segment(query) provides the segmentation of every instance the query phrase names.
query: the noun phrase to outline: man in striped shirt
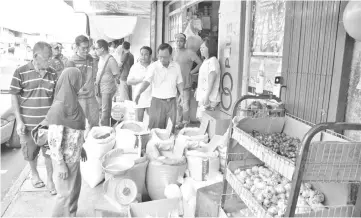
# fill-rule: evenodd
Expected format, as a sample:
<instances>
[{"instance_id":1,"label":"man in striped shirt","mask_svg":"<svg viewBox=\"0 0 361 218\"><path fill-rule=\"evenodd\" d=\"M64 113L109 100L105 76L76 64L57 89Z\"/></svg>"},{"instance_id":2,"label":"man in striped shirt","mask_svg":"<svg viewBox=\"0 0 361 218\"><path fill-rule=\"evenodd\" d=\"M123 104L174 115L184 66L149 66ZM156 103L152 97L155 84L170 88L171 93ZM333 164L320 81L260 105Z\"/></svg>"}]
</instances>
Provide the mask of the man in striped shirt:
<instances>
[{"instance_id":1,"label":"man in striped shirt","mask_svg":"<svg viewBox=\"0 0 361 218\"><path fill-rule=\"evenodd\" d=\"M37 159L40 149L33 140L31 136L31 130L44 120L52 104L56 78L56 72L48 67L52 56L52 50L50 45L45 42L39 42L34 45L33 52L33 60L27 64L17 69L14 73L10 88L11 87L12 101L17 123L17 132L20 137L20 140L24 157L30 164L32 175L31 181L35 188L40 188L45 186L44 182L40 179L37 169ZM50 156L45 153L46 149L42 148L48 175L47 187L51 194L56 194L55 187L52 178L52 165Z\"/></svg>"}]
</instances>

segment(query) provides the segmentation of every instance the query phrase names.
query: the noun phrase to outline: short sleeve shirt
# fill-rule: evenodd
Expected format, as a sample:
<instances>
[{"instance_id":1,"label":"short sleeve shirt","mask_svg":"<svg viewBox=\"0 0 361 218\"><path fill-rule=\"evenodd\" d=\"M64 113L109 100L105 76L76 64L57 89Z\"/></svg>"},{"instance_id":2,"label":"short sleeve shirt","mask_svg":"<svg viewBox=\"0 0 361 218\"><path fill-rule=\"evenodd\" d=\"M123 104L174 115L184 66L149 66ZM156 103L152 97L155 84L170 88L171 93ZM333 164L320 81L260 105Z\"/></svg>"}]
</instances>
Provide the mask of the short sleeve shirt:
<instances>
[{"instance_id":1,"label":"short sleeve shirt","mask_svg":"<svg viewBox=\"0 0 361 218\"><path fill-rule=\"evenodd\" d=\"M155 61L157 62L152 63L148 68L147 74L144 80L150 83L152 87L152 97L161 99L165 99L172 98L177 96L177 85L183 82L180 66L176 62L172 61L170 62L168 67L164 67L160 61Z\"/></svg>"},{"instance_id":2,"label":"short sleeve shirt","mask_svg":"<svg viewBox=\"0 0 361 218\"><path fill-rule=\"evenodd\" d=\"M209 87L208 86L208 81L209 73L213 71L216 73L216 78L209 97L209 100L215 102L220 102L220 91L219 93L221 71L220 70L220 66L218 61L216 57L211 57L211 58L204 60L199 70L198 85L196 99L198 101L202 101L204 98Z\"/></svg>"},{"instance_id":3,"label":"short sleeve shirt","mask_svg":"<svg viewBox=\"0 0 361 218\"><path fill-rule=\"evenodd\" d=\"M195 52L189 49L184 49L186 50L176 50L174 53L173 60L177 62L180 66L183 80L184 84L184 89L190 88L192 86L191 81L191 77L190 73L194 62L199 59L200 59Z\"/></svg>"},{"instance_id":4,"label":"short sleeve shirt","mask_svg":"<svg viewBox=\"0 0 361 218\"><path fill-rule=\"evenodd\" d=\"M10 93L19 96L20 114L24 123L27 128L32 129L45 119L46 115L52 104L54 92L57 76L55 72L50 67L47 71L43 77L35 70L33 65L30 61L29 63L15 70L10 87Z\"/></svg>"},{"instance_id":5,"label":"short sleeve shirt","mask_svg":"<svg viewBox=\"0 0 361 218\"><path fill-rule=\"evenodd\" d=\"M139 63L135 63L130 70L128 77L128 79L130 79L134 78L138 80L144 80L145 76L146 76L148 67L145 67ZM150 85L141 95L137 106L135 107L140 108L149 108L151 103L151 94L152 88ZM133 99L135 99L135 95L138 94L139 91L141 87L141 83L132 86L132 91Z\"/></svg>"},{"instance_id":6,"label":"short sleeve shirt","mask_svg":"<svg viewBox=\"0 0 361 218\"><path fill-rule=\"evenodd\" d=\"M100 78L103 68L105 71L103 76L101 79L100 83L100 87L101 93L112 93L116 91L116 83L113 76L119 73L119 69L114 72L111 71L110 65L112 64L118 68L118 66L116 60L112 56L110 57L108 62L104 69L104 67L105 63L108 58L108 56L104 58L102 57L99 59L97 76L96 80L97 82Z\"/></svg>"}]
</instances>

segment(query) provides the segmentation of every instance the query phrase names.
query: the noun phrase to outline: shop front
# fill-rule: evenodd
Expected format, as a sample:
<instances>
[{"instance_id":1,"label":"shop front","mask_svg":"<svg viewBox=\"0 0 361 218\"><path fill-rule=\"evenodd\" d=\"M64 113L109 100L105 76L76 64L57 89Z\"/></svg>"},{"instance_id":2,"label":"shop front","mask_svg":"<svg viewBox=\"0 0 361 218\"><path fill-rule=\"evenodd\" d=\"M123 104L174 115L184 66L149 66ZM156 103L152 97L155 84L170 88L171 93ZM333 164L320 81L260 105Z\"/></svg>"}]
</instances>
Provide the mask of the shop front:
<instances>
[{"instance_id":1,"label":"shop front","mask_svg":"<svg viewBox=\"0 0 361 218\"><path fill-rule=\"evenodd\" d=\"M161 9L163 22L154 26L159 34L159 24L164 32L154 38L161 42L173 43L175 34L186 30L190 17L200 21L202 27L209 26L204 16L210 14L210 25L211 31L207 33L218 37L218 58L222 72L220 89L222 95L220 109L215 114L211 114L209 120L231 119L234 107L243 106L235 103L244 95L257 96L261 94L272 95L281 99L285 110L282 119L282 129L275 132L281 132L292 138L303 139L315 124L326 122L341 122L357 120L359 105L358 101L360 46L346 32L342 22L342 16L348 2L340 1L288 1L280 0L270 1L261 0L257 1L226 1L212 2L212 10L206 14L207 1L188 1L152 2L156 5L162 4L157 10ZM265 164L293 182L289 204L286 206L288 216L296 211L289 205L296 205L298 193L304 193L304 185L300 186L302 175L309 179L313 189L323 193L323 204L329 206L328 212L350 209L349 213L338 213L339 216L356 215L355 207L357 188L345 173L355 170L347 166L337 169L335 164L349 161L328 150L318 150L309 143L313 150L309 153L295 152L295 159L303 153L304 161L290 162L290 171L284 170L285 162L276 159L281 156L291 157L272 147L272 152L268 149L258 149L260 145L244 145L255 139L243 140L233 131L230 135L241 147L255 156L258 164ZM342 146L349 146L359 139L359 132L345 132L353 139L342 136L346 128L333 128L330 124L328 128L338 133L319 131L312 140L331 147L331 141L337 141L340 145L338 153L348 152ZM255 201L251 202L241 197L249 208L253 208L252 212L263 215L274 213L273 208L267 212L270 207L260 207ZM323 153L319 157L323 164L305 162L307 155L315 155L314 151ZM322 213L327 210L323 206L317 211L311 203L307 203L310 207L309 211ZM246 129L252 132L252 121ZM239 195L247 193L241 191L234 187ZM219 2L218 12L213 11ZM274 120L264 125L274 125ZM203 32L199 30L199 36L202 37ZM304 169L306 163L311 167ZM338 191L336 196L333 190ZM218 19L213 18L214 13ZM195 11L197 16L192 16Z\"/></svg>"}]
</instances>

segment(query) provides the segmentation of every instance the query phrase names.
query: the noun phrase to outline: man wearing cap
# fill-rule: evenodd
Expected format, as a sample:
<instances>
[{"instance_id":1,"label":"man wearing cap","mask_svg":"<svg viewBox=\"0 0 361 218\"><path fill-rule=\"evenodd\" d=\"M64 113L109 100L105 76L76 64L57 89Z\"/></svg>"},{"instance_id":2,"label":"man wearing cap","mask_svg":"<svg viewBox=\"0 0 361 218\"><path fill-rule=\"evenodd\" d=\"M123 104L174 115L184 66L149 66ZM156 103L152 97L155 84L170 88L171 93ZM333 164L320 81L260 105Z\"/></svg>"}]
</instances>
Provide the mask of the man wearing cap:
<instances>
[{"instance_id":1,"label":"man wearing cap","mask_svg":"<svg viewBox=\"0 0 361 218\"><path fill-rule=\"evenodd\" d=\"M64 70L66 63L67 65L68 59L61 53L62 51L62 47L61 43L57 43L57 42L51 44L53 56L51 62L51 66L56 72L58 77L60 77L61 72Z\"/></svg>"},{"instance_id":2,"label":"man wearing cap","mask_svg":"<svg viewBox=\"0 0 361 218\"><path fill-rule=\"evenodd\" d=\"M183 95L184 97L182 105L178 105L177 110L178 115L177 116L177 128L181 128L187 125L190 121L190 97L192 83L191 80L191 76L197 73L202 63L202 61L195 52L185 47L186 41L186 37L184 33L180 33L175 35L176 41L176 49L173 56L173 60L177 62L180 66L184 85ZM194 61L197 65L192 71L192 68Z\"/></svg>"}]
</instances>

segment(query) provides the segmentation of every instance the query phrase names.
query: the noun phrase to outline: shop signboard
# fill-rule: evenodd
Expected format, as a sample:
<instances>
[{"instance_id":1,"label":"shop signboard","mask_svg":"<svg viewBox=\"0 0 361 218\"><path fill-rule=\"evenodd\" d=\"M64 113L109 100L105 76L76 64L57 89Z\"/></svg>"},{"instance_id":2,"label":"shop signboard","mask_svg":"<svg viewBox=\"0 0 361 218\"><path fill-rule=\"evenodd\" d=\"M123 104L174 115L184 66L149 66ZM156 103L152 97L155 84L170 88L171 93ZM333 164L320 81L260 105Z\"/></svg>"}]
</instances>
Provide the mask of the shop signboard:
<instances>
[{"instance_id":1,"label":"shop signboard","mask_svg":"<svg viewBox=\"0 0 361 218\"><path fill-rule=\"evenodd\" d=\"M241 15L240 17L241 9L241 1L221 1L220 5L219 22L218 52L221 69L221 83L220 87L221 91L221 110L227 114L231 115L233 106L236 100L240 97L240 93L242 81L242 77L241 72L242 67L240 63L240 29Z\"/></svg>"}]
</instances>

